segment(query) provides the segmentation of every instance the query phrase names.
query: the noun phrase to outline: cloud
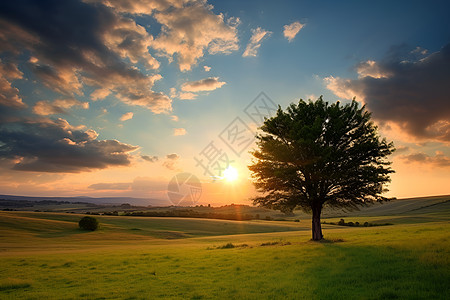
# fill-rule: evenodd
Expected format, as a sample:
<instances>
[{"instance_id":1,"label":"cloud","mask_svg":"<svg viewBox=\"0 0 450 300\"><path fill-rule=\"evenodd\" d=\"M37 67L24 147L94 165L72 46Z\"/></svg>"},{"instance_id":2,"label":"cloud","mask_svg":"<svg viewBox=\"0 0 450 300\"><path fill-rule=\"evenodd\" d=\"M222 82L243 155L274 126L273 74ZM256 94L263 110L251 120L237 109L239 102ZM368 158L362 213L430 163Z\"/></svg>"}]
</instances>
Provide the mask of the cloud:
<instances>
[{"instance_id":1,"label":"cloud","mask_svg":"<svg viewBox=\"0 0 450 300\"><path fill-rule=\"evenodd\" d=\"M79 107L85 109L89 108L89 102L82 102L72 98L68 99L59 99L52 102L48 101L37 101L33 108L33 112L36 114L45 116L55 114L66 114L68 109L75 107Z\"/></svg>"},{"instance_id":2,"label":"cloud","mask_svg":"<svg viewBox=\"0 0 450 300\"><path fill-rule=\"evenodd\" d=\"M435 155L433 156L420 152L408 155L401 156L400 158L404 160L409 163L417 163L430 165L434 167L450 167L450 159L449 157L444 155L441 151L437 151Z\"/></svg>"},{"instance_id":3,"label":"cloud","mask_svg":"<svg viewBox=\"0 0 450 300\"><path fill-rule=\"evenodd\" d=\"M121 122L122 121L126 121L132 119L134 115L133 112L128 112L124 114L120 117Z\"/></svg>"},{"instance_id":4,"label":"cloud","mask_svg":"<svg viewBox=\"0 0 450 300\"><path fill-rule=\"evenodd\" d=\"M0 158L2 162L11 165L11 169L22 171L48 172L59 173L74 173L107 168L113 166L128 166L131 162L131 152L139 148L116 140L97 140L98 134L92 129L85 130L84 126L72 126L65 120L60 118L56 120L44 119L31 119L27 118L0 124Z\"/></svg>"},{"instance_id":5,"label":"cloud","mask_svg":"<svg viewBox=\"0 0 450 300\"><path fill-rule=\"evenodd\" d=\"M180 156L178 154L174 153L166 155L166 158L172 160L176 160L180 158Z\"/></svg>"},{"instance_id":6,"label":"cloud","mask_svg":"<svg viewBox=\"0 0 450 300\"><path fill-rule=\"evenodd\" d=\"M187 71L191 69L192 65L196 64L199 58L203 57L205 50L212 54L223 53L227 54L238 49L237 27L240 19L232 18L225 20L222 14L217 15L212 11L213 6L203 1L191 1L185 4L181 1L179 5L175 5L169 9L160 11L155 11L153 15L157 22L162 25L161 33L151 42L151 46L170 59L176 56L180 71Z\"/></svg>"},{"instance_id":7,"label":"cloud","mask_svg":"<svg viewBox=\"0 0 450 300\"><path fill-rule=\"evenodd\" d=\"M285 38L287 38L290 43L300 31L305 25L306 24L301 24L300 22L296 21L289 25L285 25L284 28L283 35L284 33Z\"/></svg>"},{"instance_id":8,"label":"cloud","mask_svg":"<svg viewBox=\"0 0 450 300\"><path fill-rule=\"evenodd\" d=\"M186 133L186 129L182 128L175 128L174 131L174 136L179 136L186 135L187 131Z\"/></svg>"},{"instance_id":9,"label":"cloud","mask_svg":"<svg viewBox=\"0 0 450 300\"><path fill-rule=\"evenodd\" d=\"M180 94L179 92L178 98L182 100L192 100L196 99L198 95L193 93L187 92L181 92Z\"/></svg>"},{"instance_id":10,"label":"cloud","mask_svg":"<svg viewBox=\"0 0 450 300\"><path fill-rule=\"evenodd\" d=\"M89 186L88 187L89 189L100 190L129 190L131 187L131 183L97 183Z\"/></svg>"},{"instance_id":11,"label":"cloud","mask_svg":"<svg viewBox=\"0 0 450 300\"><path fill-rule=\"evenodd\" d=\"M358 73L358 77L361 78L368 77L377 78L389 78L392 74L387 71L388 70L383 70L381 66L374 61L372 60L367 60L367 61L359 63L356 67L356 72Z\"/></svg>"},{"instance_id":12,"label":"cloud","mask_svg":"<svg viewBox=\"0 0 450 300\"><path fill-rule=\"evenodd\" d=\"M400 146L395 148L397 149L395 150L394 155L397 155L403 153L409 152L411 149L410 147L406 146Z\"/></svg>"},{"instance_id":13,"label":"cloud","mask_svg":"<svg viewBox=\"0 0 450 300\"><path fill-rule=\"evenodd\" d=\"M356 69L359 79L346 79L330 76L324 79L327 88L339 97L349 99L355 96L366 104L368 109L373 113L373 117L383 126L389 126L393 128L399 128L413 138L420 140L431 140L445 142L450 142L450 84L450 43L438 51L427 56L423 56L428 52L423 50L406 52L403 48L393 49L382 62L367 61L357 65Z\"/></svg>"},{"instance_id":14,"label":"cloud","mask_svg":"<svg viewBox=\"0 0 450 300\"><path fill-rule=\"evenodd\" d=\"M153 156L141 155L142 156L140 157L146 161L150 162L154 162L158 161L158 157L157 156Z\"/></svg>"},{"instance_id":15,"label":"cloud","mask_svg":"<svg viewBox=\"0 0 450 300\"><path fill-rule=\"evenodd\" d=\"M260 27L259 27L255 29L250 30L252 31L252 35L248 44L242 56L244 57L253 56L257 56L258 50L260 47L263 40L269 37L273 33L265 30Z\"/></svg>"},{"instance_id":16,"label":"cloud","mask_svg":"<svg viewBox=\"0 0 450 300\"><path fill-rule=\"evenodd\" d=\"M23 78L23 73L19 70L15 64L11 63L5 63L0 58L0 105L8 106L15 108L23 108L27 105L23 103L22 99L19 95L19 90L11 85L11 81L14 80Z\"/></svg>"},{"instance_id":17,"label":"cloud","mask_svg":"<svg viewBox=\"0 0 450 300\"><path fill-rule=\"evenodd\" d=\"M121 182L117 183L113 182L107 183L96 183L89 186L88 188L96 190L127 190L143 192L149 192L156 195L161 194L167 194L167 180L156 179L147 177L137 177L131 182Z\"/></svg>"},{"instance_id":18,"label":"cloud","mask_svg":"<svg viewBox=\"0 0 450 300\"><path fill-rule=\"evenodd\" d=\"M171 111L171 99L165 95L151 90L155 81L161 79L160 75L154 74L153 70L160 64L149 53L148 48L153 38L144 28L129 17L116 11L111 7L98 4L94 5L76 0L56 1L52 0L30 1L2 2L0 6L0 32L0 52L7 51L18 59L20 55L32 55L26 65L42 85L62 95L68 96L83 95L85 86L90 86L100 91L94 93L91 97L96 100L106 96L108 90L118 99L128 104L146 107L155 113L162 113ZM5 82L0 81L0 88L4 88ZM144 68L142 72L137 66Z\"/></svg>"},{"instance_id":19,"label":"cloud","mask_svg":"<svg viewBox=\"0 0 450 300\"><path fill-rule=\"evenodd\" d=\"M203 66L205 72L209 72L211 69L211 67L204 65L206 66Z\"/></svg>"},{"instance_id":20,"label":"cloud","mask_svg":"<svg viewBox=\"0 0 450 300\"><path fill-rule=\"evenodd\" d=\"M210 91L217 89L221 87L227 83L225 82L220 82L218 77L208 77L210 78L203 79L201 80L188 82L183 84L181 88L184 91L189 92Z\"/></svg>"},{"instance_id":21,"label":"cloud","mask_svg":"<svg viewBox=\"0 0 450 300\"><path fill-rule=\"evenodd\" d=\"M178 116L174 115L172 115L171 118L172 121L176 122L180 121L179 120Z\"/></svg>"},{"instance_id":22,"label":"cloud","mask_svg":"<svg viewBox=\"0 0 450 300\"><path fill-rule=\"evenodd\" d=\"M174 153L166 155L166 160L163 162L163 166L170 170L176 170L176 164L180 157L178 154Z\"/></svg>"},{"instance_id":23,"label":"cloud","mask_svg":"<svg viewBox=\"0 0 450 300\"><path fill-rule=\"evenodd\" d=\"M91 93L91 98L93 101L100 100L104 99L105 98L112 93L111 92L109 89L100 88Z\"/></svg>"}]
</instances>

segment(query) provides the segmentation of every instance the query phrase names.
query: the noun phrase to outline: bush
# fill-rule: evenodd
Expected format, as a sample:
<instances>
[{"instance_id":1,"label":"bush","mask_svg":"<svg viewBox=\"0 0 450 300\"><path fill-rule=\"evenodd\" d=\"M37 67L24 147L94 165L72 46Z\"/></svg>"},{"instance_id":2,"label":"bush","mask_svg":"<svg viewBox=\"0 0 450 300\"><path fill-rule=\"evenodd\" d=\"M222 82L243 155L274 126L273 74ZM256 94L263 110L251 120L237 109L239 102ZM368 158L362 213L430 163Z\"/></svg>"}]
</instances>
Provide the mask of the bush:
<instances>
[{"instance_id":1,"label":"bush","mask_svg":"<svg viewBox=\"0 0 450 300\"><path fill-rule=\"evenodd\" d=\"M295 219L294 222L300 222L300 220L299 219Z\"/></svg>"},{"instance_id":2,"label":"bush","mask_svg":"<svg viewBox=\"0 0 450 300\"><path fill-rule=\"evenodd\" d=\"M360 226L360 223L359 222L355 222L355 226Z\"/></svg>"},{"instance_id":3,"label":"bush","mask_svg":"<svg viewBox=\"0 0 450 300\"><path fill-rule=\"evenodd\" d=\"M231 243L228 243L222 246L218 247L218 249L226 249L233 248L237 247L235 245Z\"/></svg>"},{"instance_id":4,"label":"bush","mask_svg":"<svg viewBox=\"0 0 450 300\"><path fill-rule=\"evenodd\" d=\"M367 223L366 221L364 224L364 227L368 227L369 225L368 221Z\"/></svg>"},{"instance_id":5,"label":"bush","mask_svg":"<svg viewBox=\"0 0 450 300\"><path fill-rule=\"evenodd\" d=\"M98 227L98 221L93 217L85 216L87 217L83 217L79 222L79 225L80 229L85 230L95 231Z\"/></svg>"},{"instance_id":6,"label":"bush","mask_svg":"<svg viewBox=\"0 0 450 300\"><path fill-rule=\"evenodd\" d=\"M354 223L352 222L348 222L347 225L350 226L354 226Z\"/></svg>"},{"instance_id":7,"label":"bush","mask_svg":"<svg viewBox=\"0 0 450 300\"><path fill-rule=\"evenodd\" d=\"M345 219L340 219L340 222L339 220L338 225L341 225L342 226L346 224L344 220Z\"/></svg>"}]
</instances>

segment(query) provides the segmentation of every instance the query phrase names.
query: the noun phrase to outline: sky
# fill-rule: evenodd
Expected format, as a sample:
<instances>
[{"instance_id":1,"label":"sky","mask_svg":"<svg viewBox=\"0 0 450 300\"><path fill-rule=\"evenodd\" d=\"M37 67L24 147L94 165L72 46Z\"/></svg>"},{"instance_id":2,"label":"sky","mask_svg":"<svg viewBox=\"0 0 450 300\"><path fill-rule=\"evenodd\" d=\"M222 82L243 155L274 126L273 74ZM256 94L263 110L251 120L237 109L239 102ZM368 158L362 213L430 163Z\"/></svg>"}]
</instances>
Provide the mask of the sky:
<instances>
[{"instance_id":1,"label":"sky","mask_svg":"<svg viewBox=\"0 0 450 300\"><path fill-rule=\"evenodd\" d=\"M139 197L157 199L174 204L168 193L169 183L185 177L200 183L201 193L191 194L193 203L218 205L235 203L250 204L249 198L255 195L247 167L251 162L250 151L255 148L254 137L264 117L271 117L278 104L283 108L300 99L316 99L322 95L327 102L349 102L354 97L370 111L381 136L393 141L397 149L391 158L394 171L387 196L399 198L450 194L450 33L449 4L445 1L260 1L110 0L21 1L0 2L0 194L43 196Z\"/></svg>"}]
</instances>

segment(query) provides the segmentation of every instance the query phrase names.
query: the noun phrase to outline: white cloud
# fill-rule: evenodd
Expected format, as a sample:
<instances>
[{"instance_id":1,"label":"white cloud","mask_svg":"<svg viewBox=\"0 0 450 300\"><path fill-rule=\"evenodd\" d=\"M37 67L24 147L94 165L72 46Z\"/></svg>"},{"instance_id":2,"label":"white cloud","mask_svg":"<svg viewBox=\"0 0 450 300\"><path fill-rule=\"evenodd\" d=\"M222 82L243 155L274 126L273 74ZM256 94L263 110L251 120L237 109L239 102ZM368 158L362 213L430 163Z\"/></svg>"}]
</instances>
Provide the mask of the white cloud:
<instances>
[{"instance_id":1,"label":"white cloud","mask_svg":"<svg viewBox=\"0 0 450 300\"><path fill-rule=\"evenodd\" d=\"M205 72L209 72L211 69L211 67L204 65L206 66L203 66Z\"/></svg>"},{"instance_id":2,"label":"white cloud","mask_svg":"<svg viewBox=\"0 0 450 300\"><path fill-rule=\"evenodd\" d=\"M290 43L300 31L305 25L306 24L301 24L301 23L297 21L295 22L294 22L289 25L285 25L284 28L283 35L284 33L285 38L287 38Z\"/></svg>"},{"instance_id":3,"label":"white cloud","mask_svg":"<svg viewBox=\"0 0 450 300\"><path fill-rule=\"evenodd\" d=\"M120 117L121 122L122 121L124 121L132 119L134 115L133 112L128 112L124 114Z\"/></svg>"},{"instance_id":4,"label":"white cloud","mask_svg":"<svg viewBox=\"0 0 450 300\"><path fill-rule=\"evenodd\" d=\"M39 101L34 105L33 110L34 113L40 115L63 114L67 113L67 109L74 107L79 107L83 109L89 109L89 102L82 102L72 98L69 99L57 99L52 102L48 101Z\"/></svg>"},{"instance_id":5,"label":"white cloud","mask_svg":"<svg viewBox=\"0 0 450 300\"><path fill-rule=\"evenodd\" d=\"M211 54L222 53L228 53L238 50L237 26L239 22L232 18L225 22L223 14L216 15L212 10L213 6L206 3L206 1L199 1L197 2L190 2L189 5L182 6L180 5L164 11L158 11L154 13L155 19L162 25L161 34L151 42L151 46L167 57L171 59L176 55L178 64L181 71L187 71L191 69L192 65L196 64L199 58L203 57L206 50Z\"/></svg>"},{"instance_id":6,"label":"white cloud","mask_svg":"<svg viewBox=\"0 0 450 300\"><path fill-rule=\"evenodd\" d=\"M176 122L180 121L179 120L178 116L174 115L172 115L171 118L172 121Z\"/></svg>"},{"instance_id":7,"label":"white cloud","mask_svg":"<svg viewBox=\"0 0 450 300\"><path fill-rule=\"evenodd\" d=\"M91 98L93 101L100 100L104 99L105 98L112 93L111 92L109 89L100 88L91 93Z\"/></svg>"},{"instance_id":8,"label":"white cloud","mask_svg":"<svg viewBox=\"0 0 450 300\"><path fill-rule=\"evenodd\" d=\"M265 30L259 27L255 29L252 29L252 35L248 44L242 56L244 57L253 56L257 56L258 50L260 47L263 40L269 37L272 33L273 32L267 31Z\"/></svg>"},{"instance_id":9,"label":"white cloud","mask_svg":"<svg viewBox=\"0 0 450 300\"><path fill-rule=\"evenodd\" d=\"M181 88L182 88L183 91L189 92L210 91L217 89L221 87L227 83L225 82L220 82L218 77L209 77L211 78L206 78L201 80L188 82L183 84Z\"/></svg>"},{"instance_id":10,"label":"white cloud","mask_svg":"<svg viewBox=\"0 0 450 300\"><path fill-rule=\"evenodd\" d=\"M197 96L198 95L190 92L181 92L178 97L179 99L184 100L191 100L196 99Z\"/></svg>"},{"instance_id":11,"label":"white cloud","mask_svg":"<svg viewBox=\"0 0 450 300\"><path fill-rule=\"evenodd\" d=\"M323 79L323 80L327 88L331 91L337 96L343 99L351 99L355 97L357 97L359 101L363 100L363 99L360 95L359 91L351 86L351 80L349 79L345 79L338 77L329 76Z\"/></svg>"},{"instance_id":12,"label":"white cloud","mask_svg":"<svg viewBox=\"0 0 450 300\"><path fill-rule=\"evenodd\" d=\"M22 98L19 95L19 90L11 85L11 81L14 80L23 78L23 73L19 70L16 65L9 63L3 63L0 58L0 104L12 107L21 108L26 107L26 104L22 102Z\"/></svg>"},{"instance_id":13,"label":"white cloud","mask_svg":"<svg viewBox=\"0 0 450 300\"><path fill-rule=\"evenodd\" d=\"M179 136L186 135L187 132L186 129L182 128L175 128L174 131L174 136Z\"/></svg>"},{"instance_id":14,"label":"white cloud","mask_svg":"<svg viewBox=\"0 0 450 300\"><path fill-rule=\"evenodd\" d=\"M368 76L374 78L388 78L391 74L388 72L382 69L375 61L371 60L367 60L367 61L359 63L356 67L356 70L358 74L359 78L367 77Z\"/></svg>"}]
</instances>

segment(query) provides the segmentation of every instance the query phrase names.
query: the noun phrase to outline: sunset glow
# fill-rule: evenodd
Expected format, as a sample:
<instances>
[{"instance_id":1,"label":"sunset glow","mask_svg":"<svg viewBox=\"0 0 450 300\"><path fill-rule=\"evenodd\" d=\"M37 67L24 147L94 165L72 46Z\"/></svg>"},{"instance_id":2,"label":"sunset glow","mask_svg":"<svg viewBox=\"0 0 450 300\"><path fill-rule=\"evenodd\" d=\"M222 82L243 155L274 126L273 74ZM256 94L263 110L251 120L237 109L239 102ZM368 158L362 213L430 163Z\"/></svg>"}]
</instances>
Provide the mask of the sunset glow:
<instances>
[{"instance_id":1,"label":"sunset glow","mask_svg":"<svg viewBox=\"0 0 450 300\"><path fill-rule=\"evenodd\" d=\"M325 101L348 103L353 97L370 111L381 135L393 141L397 150L390 158L394 171L387 196L408 197L449 194L450 171L450 125L449 86L450 74L450 22L443 4L424 9L421 2L408 2L408 13L404 13L405 3L389 2L389 10L383 2L342 4L337 2L261 1L240 2L218 1L85 1L71 0L54 2L36 1L31 10L12 1L3 1L0 10L0 193L6 195L45 196L132 197L156 200L158 204L170 205L167 187L173 177L181 173L195 174L204 188L199 203L248 203L255 194L247 167L251 162L251 152L255 147L255 135L266 117L272 117L279 105L284 109L301 98L315 100L322 94ZM230 184L242 191L231 196L224 195Z\"/></svg>"},{"instance_id":2,"label":"sunset glow","mask_svg":"<svg viewBox=\"0 0 450 300\"><path fill-rule=\"evenodd\" d=\"M226 181L232 182L238 179L239 175L237 170L234 167L230 166L224 171L224 177Z\"/></svg>"}]
</instances>

